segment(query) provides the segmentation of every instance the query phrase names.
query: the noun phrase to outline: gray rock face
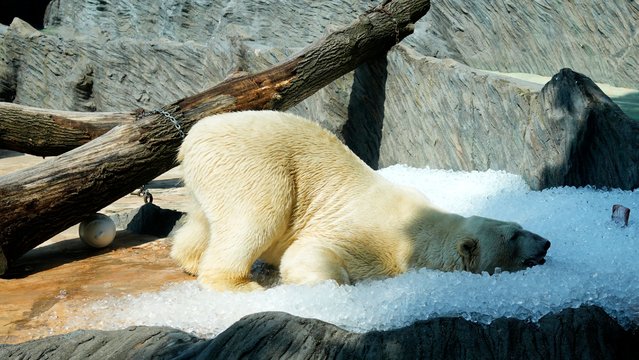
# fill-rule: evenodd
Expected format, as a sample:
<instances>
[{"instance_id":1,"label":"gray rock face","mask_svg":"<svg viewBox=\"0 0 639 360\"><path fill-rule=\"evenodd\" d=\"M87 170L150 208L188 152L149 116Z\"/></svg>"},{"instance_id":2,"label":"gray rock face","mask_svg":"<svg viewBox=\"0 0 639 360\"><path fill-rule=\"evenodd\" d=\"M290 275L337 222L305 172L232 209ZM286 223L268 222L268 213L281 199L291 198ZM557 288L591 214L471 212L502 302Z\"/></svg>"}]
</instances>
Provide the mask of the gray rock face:
<instances>
[{"instance_id":1,"label":"gray rock face","mask_svg":"<svg viewBox=\"0 0 639 360\"><path fill-rule=\"evenodd\" d=\"M634 1L604 3L592 0L576 2L552 1L512 1L498 4L493 1L434 0L425 19L419 22L415 35L407 40L408 44L422 54L443 58L451 58L475 68L511 72L530 72L549 76L566 67L588 75L597 81L638 89L639 83L633 69L639 68L639 39L636 35L639 21L639 5ZM222 2L190 1L136 2L53 0L49 6L45 20L45 27L59 27L77 35L108 38L133 37L140 39L164 38L171 41L206 44L229 38L244 42L280 48L304 47L314 41L331 26L348 24L360 13L377 3L350 0L328 1L301 0L268 1L236 0Z\"/></svg>"},{"instance_id":2,"label":"gray rock face","mask_svg":"<svg viewBox=\"0 0 639 360\"><path fill-rule=\"evenodd\" d=\"M558 149L557 156L551 161L546 162L538 180L541 188L560 185L579 186L589 185L627 189L639 188L639 123L631 119L586 76L564 68L546 84L539 94L539 103L545 119L545 123L535 124L530 131L530 144L546 143ZM540 156L552 153L544 151ZM547 129L539 128L546 125Z\"/></svg>"},{"instance_id":3,"label":"gray rock face","mask_svg":"<svg viewBox=\"0 0 639 360\"><path fill-rule=\"evenodd\" d=\"M208 358L230 359L241 358L278 359L374 358L379 359L600 359L630 359L637 355L634 351L639 335L636 331L623 329L602 310L596 307L583 307L578 309L567 309L558 314L545 316L536 324L514 319L499 319L488 325L473 323L461 318L441 318L425 321L397 330L359 334L349 332L318 320L301 318L283 313L260 313L247 316L213 339L205 340L174 329L153 327L135 327L118 331L78 331L65 335L46 338L17 345L0 345L0 358L9 359L40 358L44 356L50 359L67 359L77 357L103 359L183 359Z\"/></svg>"},{"instance_id":4,"label":"gray rock face","mask_svg":"<svg viewBox=\"0 0 639 360\"><path fill-rule=\"evenodd\" d=\"M0 357L4 359L48 359L57 360L77 358L94 359L148 359L155 358L154 354L164 352L169 345L175 354L202 340L183 332L169 328L155 327L132 327L124 330L114 331L86 331L82 330L63 335L55 336L28 342L18 345L0 345ZM165 355L163 358L172 358Z\"/></svg>"},{"instance_id":5,"label":"gray rock face","mask_svg":"<svg viewBox=\"0 0 639 360\"><path fill-rule=\"evenodd\" d=\"M14 102L22 104L49 108L84 111L113 111L141 107L152 108L200 91L215 84L231 71L230 64L234 63L225 47L209 46L193 43L185 44L159 39L151 43L125 37L110 41L101 41L88 37L60 37L39 32L20 20L15 20L0 40L0 54L19 70L15 75L21 81L13 80L13 86L5 84L5 88L15 87Z\"/></svg>"},{"instance_id":6,"label":"gray rock face","mask_svg":"<svg viewBox=\"0 0 639 360\"><path fill-rule=\"evenodd\" d=\"M561 68L570 67L599 81L608 81L620 86L639 87L633 69L637 68L638 50L635 24L639 21L639 6L634 2L605 3L590 1L576 3L556 2L511 2L501 5L486 0L470 2L455 0L438 0L432 2L431 9L424 19L418 23L416 33L405 42L424 55L455 59L472 67L514 72L530 72L551 75ZM221 43L243 43L265 48L297 48L306 46L332 27L349 23L360 13L376 4L352 0L334 1L270 1L236 0L224 2L184 1L171 0L160 3L144 1L133 2L53 0L48 8L45 21L48 32L74 38L88 38L99 44L120 39L155 41L161 39L167 43L213 47Z\"/></svg>"},{"instance_id":7,"label":"gray rock face","mask_svg":"<svg viewBox=\"0 0 639 360\"><path fill-rule=\"evenodd\" d=\"M639 124L629 118L587 77L564 68L543 87L479 71L453 61L425 57L404 48L399 47L389 54L388 76L381 143L379 166L383 167L398 163L419 167L430 167L469 171L495 169L520 174L533 189L567 185L578 186L592 185L602 187L633 189L639 186Z\"/></svg>"},{"instance_id":8,"label":"gray rock face","mask_svg":"<svg viewBox=\"0 0 639 360\"><path fill-rule=\"evenodd\" d=\"M612 2L590 1L567 2L562 0L496 2L488 0L469 1L459 0L434 0L431 4L431 9L420 24L415 36L406 41L421 53L442 58L452 58L475 68L508 72L520 72L541 74L551 76L562 68L568 67L585 74L599 82L611 83L617 86L639 88L639 81L635 69L639 68L639 38L637 34L639 19L639 4L635 1L620 1Z\"/></svg>"},{"instance_id":9,"label":"gray rock face","mask_svg":"<svg viewBox=\"0 0 639 360\"><path fill-rule=\"evenodd\" d=\"M295 50L258 46L226 38L208 43L198 43L191 41L185 43L159 38L151 40L134 37L124 37L111 40L103 37L82 36L74 37L53 35L37 31L17 18L10 27L0 26L0 101L10 101L26 105L64 110L89 111L118 111L137 108L152 110L172 101L200 92L215 85L238 70L256 72L266 69L284 60L293 54ZM350 74L340 78L311 97L291 111L307 117L311 115L330 130L335 131L342 127L348 111L348 99L353 78Z\"/></svg>"},{"instance_id":10,"label":"gray rock face","mask_svg":"<svg viewBox=\"0 0 639 360\"><path fill-rule=\"evenodd\" d=\"M141 1L99 1L53 0L50 4L45 15L45 27L54 27L76 36L113 39L123 37L152 40L160 38L177 42L214 43L226 38L264 46L288 48L303 47L313 42L325 32L328 25L348 25L361 13L375 6L378 2L350 0L324 1L304 0L266 0L260 1L246 0L208 1L195 0Z\"/></svg>"}]
</instances>

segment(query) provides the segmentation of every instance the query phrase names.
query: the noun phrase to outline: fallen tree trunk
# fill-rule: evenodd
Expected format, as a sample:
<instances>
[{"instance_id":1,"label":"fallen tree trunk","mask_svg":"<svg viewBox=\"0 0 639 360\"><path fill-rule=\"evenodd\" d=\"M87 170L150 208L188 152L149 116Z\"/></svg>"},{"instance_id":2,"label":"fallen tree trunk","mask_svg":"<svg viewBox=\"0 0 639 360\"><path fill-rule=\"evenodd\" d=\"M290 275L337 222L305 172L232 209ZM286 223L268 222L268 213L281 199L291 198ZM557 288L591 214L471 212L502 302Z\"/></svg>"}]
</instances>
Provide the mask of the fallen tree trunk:
<instances>
[{"instance_id":1,"label":"fallen tree trunk","mask_svg":"<svg viewBox=\"0 0 639 360\"><path fill-rule=\"evenodd\" d=\"M6 260L10 262L54 235L79 222L86 216L100 209L132 191L175 165L175 155L182 139L182 131L186 132L198 119L217 113L253 109L269 109L286 110L365 61L385 54L391 47L413 31L413 24L429 10L430 0L387 0L380 6L365 13L348 27L331 33L290 60L261 73L227 80L204 92L178 101L163 108L164 115L160 113L144 114L132 123L116 127L92 141L36 166L0 177L0 249L0 274L5 272Z\"/></svg>"},{"instance_id":2,"label":"fallen tree trunk","mask_svg":"<svg viewBox=\"0 0 639 360\"><path fill-rule=\"evenodd\" d=\"M115 126L131 123L136 119L136 112L124 113L115 113L111 112L97 113L62 111L56 111L9 103L0 103L0 148L17 151L39 156L55 156L71 150L88 142L106 133Z\"/></svg>"}]
</instances>

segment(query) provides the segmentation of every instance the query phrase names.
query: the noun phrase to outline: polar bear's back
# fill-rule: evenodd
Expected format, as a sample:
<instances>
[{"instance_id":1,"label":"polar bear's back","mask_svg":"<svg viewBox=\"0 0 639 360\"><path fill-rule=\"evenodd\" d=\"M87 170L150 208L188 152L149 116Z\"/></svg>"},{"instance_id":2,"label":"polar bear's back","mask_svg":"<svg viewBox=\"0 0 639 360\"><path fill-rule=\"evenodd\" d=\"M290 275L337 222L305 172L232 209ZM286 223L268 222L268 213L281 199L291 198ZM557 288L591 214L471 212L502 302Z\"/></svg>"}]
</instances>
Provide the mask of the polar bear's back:
<instances>
[{"instance_id":1,"label":"polar bear's back","mask_svg":"<svg viewBox=\"0 0 639 360\"><path fill-rule=\"evenodd\" d=\"M187 157L214 156L235 158L236 161L303 162L303 164L293 164L299 168L316 167L320 166L327 170L336 165L336 170L347 170L341 167L345 166L351 171L361 168L370 169L342 143L337 137L314 122L292 114L273 111L244 111L215 115L202 119L192 127L180 148L177 159L181 162L188 161Z\"/></svg>"},{"instance_id":2,"label":"polar bear's back","mask_svg":"<svg viewBox=\"0 0 639 360\"><path fill-rule=\"evenodd\" d=\"M380 181L377 174L352 152L333 134L311 121L295 115L272 111L248 111L216 115L202 119L191 128L180 149L178 157L182 165L185 185L195 193L221 193L260 192L264 195L268 193L277 193L281 188L288 187L296 198L298 209L310 206L314 199L320 197L338 208L349 196L342 196L346 193L362 191L372 184ZM201 202L214 200L199 199ZM203 186L210 190L202 191Z\"/></svg>"},{"instance_id":3,"label":"polar bear's back","mask_svg":"<svg viewBox=\"0 0 639 360\"><path fill-rule=\"evenodd\" d=\"M222 114L202 119L191 128L180 149L179 158L182 166L184 183L209 221L228 223L214 225L218 229L262 229L255 232L280 234L283 238L292 239L302 232L312 233L321 238L341 236L351 230L354 224L368 223L366 212L353 211L368 202L368 193L378 199L383 196L386 182L353 153L334 135L313 122L297 116L279 112L261 111ZM277 247L263 254L263 260L276 262L290 243L282 240Z\"/></svg>"}]
</instances>

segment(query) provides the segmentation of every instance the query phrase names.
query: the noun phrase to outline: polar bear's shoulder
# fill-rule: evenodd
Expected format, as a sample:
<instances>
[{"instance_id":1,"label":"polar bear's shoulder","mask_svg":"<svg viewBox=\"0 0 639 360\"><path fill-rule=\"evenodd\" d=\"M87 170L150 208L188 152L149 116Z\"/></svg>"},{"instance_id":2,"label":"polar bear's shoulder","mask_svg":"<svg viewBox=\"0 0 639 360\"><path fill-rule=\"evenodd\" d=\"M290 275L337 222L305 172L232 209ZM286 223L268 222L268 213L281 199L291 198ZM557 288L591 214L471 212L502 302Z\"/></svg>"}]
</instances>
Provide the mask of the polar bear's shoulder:
<instances>
[{"instance_id":1,"label":"polar bear's shoulder","mask_svg":"<svg viewBox=\"0 0 639 360\"><path fill-rule=\"evenodd\" d=\"M278 130L294 128L297 129L308 129L312 131L327 131L320 127L317 123L302 117L292 114L275 111L243 111L218 114L203 118L194 125L189 133L193 132L196 135L202 133L223 131L244 130L248 128L253 128L258 129L262 132L267 132L271 130Z\"/></svg>"},{"instance_id":2,"label":"polar bear's shoulder","mask_svg":"<svg viewBox=\"0 0 639 360\"><path fill-rule=\"evenodd\" d=\"M187 153L192 153L192 149L196 144L209 143L213 145L220 145L225 142L234 143L254 143L257 137L263 145L267 142L279 142L278 146L294 141L302 143L310 149L319 142L334 143L341 147L343 145L335 135L323 128L315 122L293 114L275 111L241 111L212 115L199 120L190 130L179 150L177 160L183 161Z\"/></svg>"}]
</instances>

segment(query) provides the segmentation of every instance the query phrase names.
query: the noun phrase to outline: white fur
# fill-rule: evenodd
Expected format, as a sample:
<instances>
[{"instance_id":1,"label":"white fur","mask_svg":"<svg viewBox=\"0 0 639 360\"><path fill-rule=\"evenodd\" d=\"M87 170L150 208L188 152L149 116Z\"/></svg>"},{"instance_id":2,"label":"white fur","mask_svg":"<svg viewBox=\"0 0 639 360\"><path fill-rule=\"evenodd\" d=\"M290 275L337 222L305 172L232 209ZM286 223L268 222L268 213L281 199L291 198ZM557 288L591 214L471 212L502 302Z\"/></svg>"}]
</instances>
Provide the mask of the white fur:
<instances>
[{"instance_id":1,"label":"white fur","mask_svg":"<svg viewBox=\"0 0 639 360\"><path fill-rule=\"evenodd\" d=\"M193 196L194 204L186 224L176 233L171 254L184 270L197 276L203 285L220 290L252 290L262 288L250 279L251 265L259 259L279 268L283 283L313 283L332 279L344 285L364 279L394 276L417 266L451 270L481 271L483 266L515 267L513 251L519 247L530 248L529 241L513 247L506 241L522 228L515 224L480 218L466 218L434 209L422 194L390 183L367 166L334 136L311 121L290 114L268 111L220 114L203 119L193 126L180 149L178 157L182 164L185 184Z\"/></svg>"}]
</instances>

